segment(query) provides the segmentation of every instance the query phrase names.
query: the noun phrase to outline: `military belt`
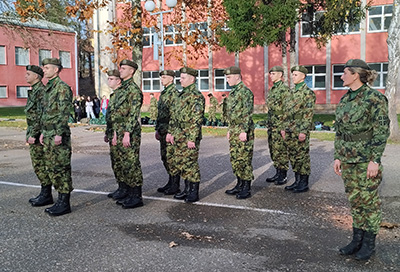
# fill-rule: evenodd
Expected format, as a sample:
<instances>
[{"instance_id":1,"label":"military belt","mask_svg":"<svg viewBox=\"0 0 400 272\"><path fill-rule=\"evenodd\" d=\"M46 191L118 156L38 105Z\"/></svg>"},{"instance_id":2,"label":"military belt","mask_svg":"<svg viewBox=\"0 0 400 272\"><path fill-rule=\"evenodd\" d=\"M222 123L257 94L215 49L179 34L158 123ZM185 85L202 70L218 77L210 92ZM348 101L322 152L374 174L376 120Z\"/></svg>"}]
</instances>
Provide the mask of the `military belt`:
<instances>
[{"instance_id":1,"label":"military belt","mask_svg":"<svg viewBox=\"0 0 400 272\"><path fill-rule=\"evenodd\" d=\"M372 139L373 132L371 131L366 131L368 132L364 132L357 134L338 134L336 135L339 140L342 140L348 142L362 141L366 141Z\"/></svg>"}]
</instances>

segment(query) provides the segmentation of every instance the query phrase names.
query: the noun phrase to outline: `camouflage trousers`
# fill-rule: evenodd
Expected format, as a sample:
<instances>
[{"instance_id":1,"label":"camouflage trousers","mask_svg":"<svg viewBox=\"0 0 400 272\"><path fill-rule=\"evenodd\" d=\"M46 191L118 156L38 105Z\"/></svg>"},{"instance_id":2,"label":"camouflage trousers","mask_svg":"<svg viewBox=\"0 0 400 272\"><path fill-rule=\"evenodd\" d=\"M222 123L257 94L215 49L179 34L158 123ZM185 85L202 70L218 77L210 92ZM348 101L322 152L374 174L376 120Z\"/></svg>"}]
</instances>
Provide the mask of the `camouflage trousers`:
<instances>
[{"instance_id":1,"label":"camouflage trousers","mask_svg":"<svg viewBox=\"0 0 400 272\"><path fill-rule=\"evenodd\" d=\"M178 141L176 139L174 144L167 144L167 162L170 171L169 174L173 176L180 175L182 178L191 182L200 182L200 171L198 162L200 143L200 141L196 141L196 148L190 150L187 146L187 141Z\"/></svg>"},{"instance_id":2,"label":"camouflage trousers","mask_svg":"<svg viewBox=\"0 0 400 272\"><path fill-rule=\"evenodd\" d=\"M309 133L306 134L306 138L302 143L298 139L298 133L286 133L286 138L284 141L289 156L289 160L292 166L293 171L301 175L310 175L311 171L310 154L309 155L310 145L310 137Z\"/></svg>"},{"instance_id":3,"label":"camouflage trousers","mask_svg":"<svg viewBox=\"0 0 400 272\"><path fill-rule=\"evenodd\" d=\"M252 163L254 144L254 131L252 128L247 134L247 141L243 142L239 140L239 133L234 133L230 132L229 144L230 156L230 160L232 167L233 172L235 176L247 181L251 181L254 179Z\"/></svg>"},{"instance_id":4,"label":"camouflage trousers","mask_svg":"<svg viewBox=\"0 0 400 272\"><path fill-rule=\"evenodd\" d=\"M170 170L169 169L167 155L168 155L167 150L166 134L160 134L160 151L161 159L166 170L168 174L170 174Z\"/></svg>"},{"instance_id":5,"label":"camouflage trousers","mask_svg":"<svg viewBox=\"0 0 400 272\"><path fill-rule=\"evenodd\" d=\"M118 161L119 157L117 151L117 146L113 146L110 140L109 144L110 148L110 152L111 166L117 183L120 182L124 182L122 173L123 173L122 169L122 165L120 161Z\"/></svg>"},{"instance_id":6,"label":"camouflage trousers","mask_svg":"<svg viewBox=\"0 0 400 272\"><path fill-rule=\"evenodd\" d=\"M374 178L367 179L367 169L368 163L351 163L353 164L342 163L342 177L344 181L345 191L348 197L351 207L351 212L353 220L353 227L377 234L380 227L382 216L380 208L381 202L378 192L378 188L381 182L383 168L380 164L378 175Z\"/></svg>"},{"instance_id":7,"label":"camouflage trousers","mask_svg":"<svg viewBox=\"0 0 400 272\"><path fill-rule=\"evenodd\" d=\"M282 136L281 136L280 132L277 128L269 127L268 130L268 145L270 153L271 160L272 160L276 169L288 170L289 168L289 157L287 149Z\"/></svg>"},{"instance_id":8,"label":"camouflage trousers","mask_svg":"<svg viewBox=\"0 0 400 272\"><path fill-rule=\"evenodd\" d=\"M139 186L143 186L143 177L140 160L139 159L141 137L140 132L133 135L131 133L130 142L131 146L127 148L123 146L122 141L123 137L119 137L117 140L116 151L116 164L114 168L116 178L120 178L120 181L125 183L131 187Z\"/></svg>"},{"instance_id":9,"label":"camouflage trousers","mask_svg":"<svg viewBox=\"0 0 400 272\"><path fill-rule=\"evenodd\" d=\"M217 121L216 116L216 110L212 108L211 107L208 113L209 118L209 122L215 122Z\"/></svg>"},{"instance_id":10,"label":"camouflage trousers","mask_svg":"<svg viewBox=\"0 0 400 272\"><path fill-rule=\"evenodd\" d=\"M69 193L73 190L71 174L71 140L70 135L62 135L62 143L59 145L55 145L54 141L54 137L44 137L43 142L44 140L43 150L44 154L45 168L52 184L56 190L60 193Z\"/></svg>"},{"instance_id":11,"label":"camouflage trousers","mask_svg":"<svg viewBox=\"0 0 400 272\"><path fill-rule=\"evenodd\" d=\"M29 147L30 151L30 155L33 168L36 175L40 182L41 186L45 186L52 185L51 181L48 174L46 170L43 147L40 143L34 143L36 144L31 144Z\"/></svg>"}]
</instances>

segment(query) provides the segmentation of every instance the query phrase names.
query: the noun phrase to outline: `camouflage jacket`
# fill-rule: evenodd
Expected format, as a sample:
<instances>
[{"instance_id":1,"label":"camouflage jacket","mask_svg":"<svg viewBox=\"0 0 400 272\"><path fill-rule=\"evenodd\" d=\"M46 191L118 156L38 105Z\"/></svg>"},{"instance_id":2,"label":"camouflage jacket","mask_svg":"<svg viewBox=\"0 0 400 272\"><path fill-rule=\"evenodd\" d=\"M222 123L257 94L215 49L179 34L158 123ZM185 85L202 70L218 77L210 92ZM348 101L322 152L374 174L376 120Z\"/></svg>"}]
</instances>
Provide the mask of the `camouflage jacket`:
<instances>
[{"instance_id":1,"label":"camouflage jacket","mask_svg":"<svg viewBox=\"0 0 400 272\"><path fill-rule=\"evenodd\" d=\"M282 127L283 117L284 110L283 112L284 103L286 103L288 94L289 96L289 87L285 85L283 81L279 81L274 83L274 84L271 88L268 93L267 101L266 102L268 110L267 119L267 124L269 128L278 128Z\"/></svg>"},{"instance_id":2,"label":"camouflage jacket","mask_svg":"<svg viewBox=\"0 0 400 272\"><path fill-rule=\"evenodd\" d=\"M313 120L314 109L316 98L315 93L307 86L305 82L301 82L303 83L296 84L295 88L290 90L283 108L282 126L281 129L292 133L297 134L301 133L308 134L313 127Z\"/></svg>"},{"instance_id":3,"label":"camouflage jacket","mask_svg":"<svg viewBox=\"0 0 400 272\"><path fill-rule=\"evenodd\" d=\"M385 95L373 89L366 85L364 85L356 91L349 90L341 99L337 107L336 112L335 130L336 130L334 159L338 159L347 163L354 163L374 161L380 163L382 154L385 148L387 140L390 134L388 112L388 101Z\"/></svg>"},{"instance_id":4,"label":"camouflage jacket","mask_svg":"<svg viewBox=\"0 0 400 272\"><path fill-rule=\"evenodd\" d=\"M225 97L221 103L220 105L221 109L221 111L224 117L226 116L227 112L227 99L229 98Z\"/></svg>"},{"instance_id":5,"label":"camouflage jacket","mask_svg":"<svg viewBox=\"0 0 400 272\"><path fill-rule=\"evenodd\" d=\"M42 124L41 130L44 136L50 136L60 135L58 136L66 135L70 135L70 129L68 125L69 117L73 108L72 99L72 92L70 87L57 76L48 82L45 87L42 111L41 126Z\"/></svg>"},{"instance_id":6,"label":"camouflage jacket","mask_svg":"<svg viewBox=\"0 0 400 272\"><path fill-rule=\"evenodd\" d=\"M233 86L231 91L227 99L227 107L228 111L226 115L230 134L240 134L242 131L247 133L251 130L254 129L254 125L252 117L254 106L254 96L252 92L249 88L245 86L243 82L241 82L234 86Z\"/></svg>"},{"instance_id":7,"label":"camouflage jacket","mask_svg":"<svg viewBox=\"0 0 400 272\"><path fill-rule=\"evenodd\" d=\"M140 133L141 127L139 121L140 116L140 112L143 101L143 96L142 92L138 86L133 80L133 78L129 78L131 79L124 80L121 85L115 93L114 97L113 108L112 113L110 114L112 126L112 130L117 132L117 136L123 136L124 132L128 132L133 133L133 132Z\"/></svg>"},{"instance_id":8,"label":"camouflage jacket","mask_svg":"<svg viewBox=\"0 0 400 272\"><path fill-rule=\"evenodd\" d=\"M30 91L28 91L28 96L27 103L25 109L27 125L26 140L31 137L38 139L40 135L41 131L41 127L42 101L45 87L43 83L40 81L33 85Z\"/></svg>"},{"instance_id":9,"label":"camouflage jacket","mask_svg":"<svg viewBox=\"0 0 400 272\"><path fill-rule=\"evenodd\" d=\"M205 104L205 98L197 88L195 82L182 90L177 96L176 101L172 106L171 111L171 115L168 132L172 134L177 141L187 141L198 142L202 137L201 129L204 116Z\"/></svg>"},{"instance_id":10,"label":"camouflage jacket","mask_svg":"<svg viewBox=\"0 0 400 272\"><path fill-rule=\"evenodd\" d=\"M218 100L213 96L211 97L210 98L210 110L213 110L215 112L218 105Z\"/></svg>"},{"instance_id":11,"label":"camouflage jacket","mask_svg":"<svg viewBox=\"0 0 400 272\"><path fill-rule=\"evenodd\" d=\"M178 89L177 91L176 87L173 83L164 88L164 89L161 93L158 103L158 113L156 125L155 129L157 130L159 134L163 135L167 134L168 130L168 126L170 121L171 113L171 108L173 104L176 100L178 93Z\"/></svg>"},{"instance_id":12,"label":"camouflage jacket","mask_svg":"<svg viewBox=\"0 0 400 272\"><path fill-rule=\"evenodd\" d=\"M112 140L114 132L112 127L112 123L111 116L113 113L114 108L114 104L115 92L118 91L119 87L118 86L110 95L109 103L108 104L106 111L105 122L106 120L106 135L109 140Z\"/></svg>"},{"instance_id":13,"label":"camouflage jacket","mask_svg":"<svg viewBox=\"0 0 400 272\"><path fill-rule=\"evenodd\" d=\"M152 97L150 101L150 119L152 120L156 120L157 118L157 99L154 97Z\"/></svg>"}]
</instances>

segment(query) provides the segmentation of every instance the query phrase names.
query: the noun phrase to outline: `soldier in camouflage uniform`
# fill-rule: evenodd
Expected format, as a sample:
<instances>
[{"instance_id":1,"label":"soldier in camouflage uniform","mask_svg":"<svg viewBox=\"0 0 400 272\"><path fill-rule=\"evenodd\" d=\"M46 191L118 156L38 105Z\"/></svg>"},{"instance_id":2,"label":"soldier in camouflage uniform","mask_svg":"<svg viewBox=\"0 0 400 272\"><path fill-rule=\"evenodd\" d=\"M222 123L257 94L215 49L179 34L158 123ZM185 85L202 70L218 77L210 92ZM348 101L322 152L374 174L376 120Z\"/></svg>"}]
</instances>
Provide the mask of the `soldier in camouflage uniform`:
<instances>
[{"instance_id":1,"label":"soldier in camouflage uniform","mask_svg":"<svg viewBox=\"0 0 400 272\"><path fill-rule=\"evenodd\" d=\"M180 192L180 176L178 175L172 176L169 169L167 155L167 147L166 136L169 129L169 125L171 114L171 106L175 103L178 93L178 91L174 83L175 72L171 70L165 70L160 73L161 84L164 86L164 90L161 93L158 103L158 115L156 124L156 128L155 137L160 143L160 148L161 158L164 166L169 176L169 179L166 185L157 189L158 192L162 192L166 195L173 195Z\"/></svg>"},{"instance_id":2,"label":"soldier in camouflage uniform","mask_svg":"<svg viewBox=\"0 0 400 272\"><path fill-rule=\"evenodd\" d=\"M315 93L308 87L304 81L308 71L304 66L295 66L291 68L293 81L295 85L295 88L291 89L283 109L283 123L281 133L288 151L290 163L295 174L295 181L292 185L284 187L285 189L297 193L305 192L308 191L309 176L311 171L309 150L310 148L310 131L313 125L312 119L316 98Z\"/></svg>"},{"instance_id":3,"label":"soldier in camouflage uniform","mask_svg":"<svg viewBox=\"0 0 400 272\"><path fill-rule=\"evenodd\" d=\"M227 121L227 116L226 118L227 112L227 99L226 94L222 94L222 101L220 105L222 115L221 113L221 121L224 125Z\"/></svg>"},{"instance_id":4,"label":"soldier in camouflage uniform","mask_svg":"<svg viewBox=\"0 0 400 272\"><path fill-rule=\"evenodd\" d=\"M180 68L181 77L180 79L183 90L178 95L172 108L167 137L166 138L167 143L170 143L167 148L167 160L171 175L174 176L180 175L185 181L185 187L183 191L174 195L175 199L183 199L187 202L195 202L199 200L199 195L200 173L198 161L200 142L202 138L201 129L204 115L205 103L205 98L197 88L196 83L197 70L186 67Z\"/></svg>"},{"instance_id":5,"label":"soldier in camouflage uniform","mask_svg":"<svg viewBox=\"0 0 400 272\"><path fill-rule=\"evenodd\" d=\"M40 67L33 65L27 65L25 77L27 83L31 85L31 91L29 89L27 103L25 109L27 124L26 141L29 145L30 153L33 169L39 180L41 185L41 192L37 197L28 199L32 206L43 206L54 203L53 202L51 191L52 184L47 173L46 173L43 148L39 141L41 125L42 101L45 87L42 82L43 75L43 71Z\"/></svg>"},{"instance_id":6,"label":"soldier in camouflage uniform","mask_svg":"<svg viewBox=\"0 0 400 272\"><path fill-rule=\"evenodd\" d=\"M384 151L389 134L388 101L385 95L370 87L378 75L364 61L359 59L351 59L346 64L342 77L343 85L351 89L341 98L336 110L336 120L335 125L336 135L335 139L334 168L335 173L342 177L350 204L353 221L353 239L350 244L340 249L341 255L350 255L356 253L356 260L368 260L375 250L375 239L380 227L381 221L380 199L378 193L378 188L382 180L382 171L381 158Z\"/></svg>"},{"instance_id":7,"label":"soldier in camouflage uniform","mask_svg":"<svg viewBox=\"0 0 400 272\"><path fill-rule=\"evenodd\" d=\"M228 84L232 87L230 94L227 101L227 109L229 109L229 113L227 114L228 128L228 132L227 137L229 141L230 149L230 159L233 171L237 179L237 183L234 188L225 191L226 194L235 195L237 199L243 199L251 197L251 182L254 178L253 173L252 163L254 143L254 125L252 117L254 105L254 96L251 90L245 86L241 79L241 71L239 67L232 66L224 70Z\"/></svg>"},{"instance_id":8,"label":"soldier in camouflage uniform","mask_svg":"<svg viewBox=\"0 0 400 272\"><path fill-rule=\"evenodd\" d=\"M143 206L142 193L143 177L139 158L141 138L141 126L139 122L140 115L140 111L143 101L143 93L133 80L133 76L139 66L136 63L130 60L125 59L120 62L120 78L123 80L121 85L115 93L112 112L110 113L111 117L112 129L116 136L116 142L114 141L116 148L118 162L122 168L117 170L122 172L115 175L119 178L123 176L123 180L119 180L126 190L126 194L120 194L119 199L116 203L125 209Z\"/></svg>"},{"instance_id":9,"label":"soldier in camouflage uniform","mask_svg":"<svg viewBox=\"0 0 400 272\"><path fill-rule=\"evenodd\" d=\"M155 98L153 93L150 93L150 124L155 124L156 118L157 120L158 110L158 106L157 99Z\"/></svg>"},{"instance_id":10,"label":"soldier in camouflage uniform","mask_svg":"<svg viewBox=\"0 0 400 272\"><path fill-rule=\"evenodd\" d=\"M209 113L208 111L209 119L209 125L213 126L214 125L215 125L217 121L216 116L216 112L218 104L218 100L210 93L208 96L210 100Z\"/></svg>"},{"instance_id":11,"label":"soldier in camouflage uniform","mask_svg":"<svg viewBox=\"0 0 400 272\"><path fill-rule=\"evenodd\" d=\"M269 74L273 85L269 91L267 101L268 112L267 119L268 139L268 143L271 159L273 162L277 173L272 177L266 179L266 182L273 182L277 185L284 185L287 181L287 172L289 168L289 159L287 150L282 137L280 133L282 125L283 109L287 97L289 93L289 87L285 85L282 80L284 72L283 68L279 66L275 66L270 69Z\"/></svg>"},{"instance_id":12,"label":"soldier in camouflage uniform","mask_svg":"<svg viewBox=\"0 0 400 272\"><path fill-rule=\"evenodd\" d=\"M70 87L59 78L59 74L62 69L61 61L56 58L47 58L42 61L44 76L49 80L45 87L42 112L40 142L44 147L44 155L45 167L53 186L59 193L57 202L51 207L44 211L53 216L59 216L71 212L70 201L70 194L73 189L71 175L71 133L68 124L68 120L73 107L72 102L72 92Z\"/></svg>"}]
</instances>

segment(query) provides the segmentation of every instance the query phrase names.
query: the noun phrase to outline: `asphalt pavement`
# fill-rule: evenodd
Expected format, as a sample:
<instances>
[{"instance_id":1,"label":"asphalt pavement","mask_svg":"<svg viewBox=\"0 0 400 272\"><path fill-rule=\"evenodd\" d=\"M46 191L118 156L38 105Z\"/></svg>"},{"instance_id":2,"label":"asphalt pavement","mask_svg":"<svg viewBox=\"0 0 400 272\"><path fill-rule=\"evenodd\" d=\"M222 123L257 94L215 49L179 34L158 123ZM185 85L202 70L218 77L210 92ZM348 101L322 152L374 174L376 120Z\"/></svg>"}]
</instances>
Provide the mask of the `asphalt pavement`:
<instances>
[{"instance_id":1,"label":"asphalt pavement","mask_svg":"<svg viewBox=\"0 0 400 272\"><path fill-rule=\"evenodd\" d=\"M380 189L385 226L381 230L377 238L377 253L367 262L356 261L352 256L339 256L338 248L347 244L351 237L351 219L342 180L333 173L333 142L311 139L312 173L310 179L311 190L307 193L295 194L285 191L282 187L264 182L266 178L274 174L266 139L256 139L253 163L255 179L252 189L253 197L240 201L223 192L236 184L230 165L227 138L205 136L201 143L199 160L201 172L200 201L190 205L159 193L155 190L166 183L167 176L160 159L159 146L152 133L142 133L141 161L144 178L143 193L145 206L126 211L106 197L107 193L117 188L111 168L107 144L103 140L103 133L88 126L72 127L72 175L74 187L71 197L72 213L59 217L51 217L44 213L44 207L31 207L27 200L39 193L39 183L33 171L29 156L29 147L24 143L25 131L12 128L0 128L0 271L160 271L381 271L400 271L400 230L397 226L400 222L400 178L399 173L400 145L388 145L383 157L384 179ZM294 176L290 170L289 184L293 182Z\"/></svg>"}]
</instances>

